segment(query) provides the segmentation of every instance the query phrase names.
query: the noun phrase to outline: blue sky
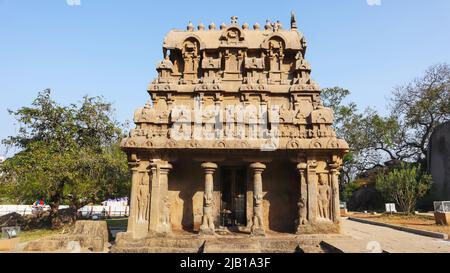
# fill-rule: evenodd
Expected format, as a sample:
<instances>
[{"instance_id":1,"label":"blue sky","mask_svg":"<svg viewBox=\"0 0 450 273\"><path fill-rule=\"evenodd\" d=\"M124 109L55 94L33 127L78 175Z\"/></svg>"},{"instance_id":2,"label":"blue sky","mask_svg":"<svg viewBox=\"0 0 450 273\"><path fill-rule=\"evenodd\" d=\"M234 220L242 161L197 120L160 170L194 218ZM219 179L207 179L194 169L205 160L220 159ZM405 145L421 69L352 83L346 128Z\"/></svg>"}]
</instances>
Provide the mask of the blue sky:
<instances>
[{"instance_id":1,"label":"blue sky","mask_svg":"<svg viewBox=\"0 0 450 273\"><path fill-rule=\"evenodd\" d=\"M369 5L366 0L288 0L266 1L182 1L114 0L80 0L80 6L68 5L66 0L0 0L0 140L15 133L18 128L6 110L29 105L38 92L51 87L55 99L62 103L68 103L80 100L83 95L102 95L114 104L117 111L117 119L122 121L131 119L135 108L144 104L148 97L146 86L156 76L155 65L162 57L161 45L165 34L172 28L184 29L190 19L196 25L201 22L206 25L213 21L218 25L223 22L229 23L231 15L237 15L240 23L264 23L266 19L280 20L285 27L289 27L290 11L294 10L297 14L299 30L307 37L309 48L306 56L313 68L312 77L323 87L341 86L350 89L352 93L350 100L355 101L362 109L370 105L385 114L386 100L394 87L405 83L422 74L427 67L438 62L450 62L450 0L381 0L381 5ZM0 147L0 155L5 153L5 147Z\"/></svg>"}]
</instances>

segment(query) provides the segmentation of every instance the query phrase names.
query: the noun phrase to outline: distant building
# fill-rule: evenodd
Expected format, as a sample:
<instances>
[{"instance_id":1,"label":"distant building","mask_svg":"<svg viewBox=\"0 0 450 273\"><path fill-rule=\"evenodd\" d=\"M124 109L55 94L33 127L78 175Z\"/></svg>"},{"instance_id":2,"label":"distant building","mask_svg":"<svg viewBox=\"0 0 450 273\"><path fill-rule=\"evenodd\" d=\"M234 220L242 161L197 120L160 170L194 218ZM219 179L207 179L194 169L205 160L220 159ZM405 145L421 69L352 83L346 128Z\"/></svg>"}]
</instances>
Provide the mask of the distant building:
<instances>
[{"instance_id":1,"label":"distant building","mask_svg":"<svg viewBox=\"0 0 450 273\"><path fill-rule=\"evenodd\" d=\"M428 165L429 171L432 175L433 179L433 186L434 198L438 201L446 201L450 200L450 122L446 122L435 129L430 139L430 144L428 154Z\"/></svg>"}]
</instances>

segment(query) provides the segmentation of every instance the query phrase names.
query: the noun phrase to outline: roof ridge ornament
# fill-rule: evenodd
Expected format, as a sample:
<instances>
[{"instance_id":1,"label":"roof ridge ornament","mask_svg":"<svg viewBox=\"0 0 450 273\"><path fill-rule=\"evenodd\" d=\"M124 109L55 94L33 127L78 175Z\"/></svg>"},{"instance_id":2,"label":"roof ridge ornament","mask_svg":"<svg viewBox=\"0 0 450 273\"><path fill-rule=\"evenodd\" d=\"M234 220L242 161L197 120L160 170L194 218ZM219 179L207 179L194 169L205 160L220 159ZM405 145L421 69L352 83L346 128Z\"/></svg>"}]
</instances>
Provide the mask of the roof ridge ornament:
<instances>
[{"instance_id":1,"label":"roof ridge ornament","mask_svg":"<svg viewBox=\"0 0 450 273\"><path fill-rule=\"evenodd\" d=\"M278 31L282 29L282 25L280 21L278 20L274 23L272 23L272 27L274 32Z\"/></svg>"},{"instance_id":2,"label":"roof ridge ornament","mask_svg":"<svg viewBox=\"0 0 450 273\"><path fill-rule=\"evenodd\" d=\"M265 30L270 30L272 27L272 25L269 19L267 19L266 22L265 26Z\"/></svg>"},{"instance_id":3,"label":"roof ridge ornament","mask_svg":"<svg viewBox=\"0 0 450 273\"><path fill-rule=\"evenodd\" d=\"M296 15L294 11L291 11L291 29L297 29L297 22Z\"/></svg>"},{"instance_id":4,"label":"roof ridge ornament","mask_svg":"<svg viewBox=\"0 0 450 273\"><path fill-rule=\"evenodd\" d=\"M237 19L238 21L238 17L236 16L231 16L231 24L233 25L237 25L238 24Z\"/></svg>"},{"instance_id":5,"label":"roof ridge ornament","mask_svg":"<svg viewBox=\"0 0 450 273\"><path fill-rule=\"evenodd\" d=\"M193 21L189 21L187 28L188 31L194 31L194 26L192 22Z\"/></svg>"}]
</instances>

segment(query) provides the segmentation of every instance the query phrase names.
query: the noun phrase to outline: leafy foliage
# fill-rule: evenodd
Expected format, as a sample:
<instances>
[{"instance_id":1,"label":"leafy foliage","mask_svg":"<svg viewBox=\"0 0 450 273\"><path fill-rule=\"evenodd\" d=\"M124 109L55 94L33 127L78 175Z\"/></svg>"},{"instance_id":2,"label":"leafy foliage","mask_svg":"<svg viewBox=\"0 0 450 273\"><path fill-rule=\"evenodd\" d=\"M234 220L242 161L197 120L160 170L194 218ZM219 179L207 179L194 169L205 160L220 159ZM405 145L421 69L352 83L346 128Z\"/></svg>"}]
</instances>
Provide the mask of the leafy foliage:
<instances>
[{"instance_id":1,"label":"leafy foliage","mask_svg":"<svg viewBox=\"0 0 450 273\"><path fill-rule=\"evenodd\" d=\"M352 196L354 192L361 186L354 182L351 182L344 185L343 185L340 198L343 202L348 202Z\"/></svg>"},{"instance_id":2,"label":"leafy foliage","mask_svg":"<svg viewBox=\"0 0 450 273\"><path fill-rule=\"evenodd\" d=\"M39 198L44 198L55 214L59 205L65 203L77 208L87 203L101 201L106 198L122 196L127 193L129 186L129 176L126 156L120 151L118 143L122 135L122 126L112 119L113 111L111 104L106 102L100 97L84 97L81 103L62 106L52 100L50 89L39 93L30 107L23 107L9 113L15 116L20 126L18 134L5 139L3 143L12 147L18 148L19 152L4 162L0 171L4 173L1 178L2 188L0 194L18 202L32 202Z\"/></svg>"},{"instance_id":3,"label":"leafy foliage","mask_svg":"<svg viewBox=\"0 0 450 273\"><path fill-rule=\"evenodd\" d=\"M399 120L401 134L403 138L400 146L401 152L405 154L416 162L420 162L427 156L428 142L433 131L438 125L450 120L450 66L447 63L435 65L427 69L424 75L403 86L397 87L393 93L391 105L392 116Z\"/></svg>"},{"instance_id":4,"label":"leafy foliage","mask_svg":"<svg viewBox=\"0 0 450 273\"><path fill-rule=\"evenodd\" d=\"M387 201L395 202L403 212L412 213L414 210L418 199L424 196L428 192L431 187L431 182L432 180L430 175L422 173L421 168L417 166L403 164L400 168L393 169L386 174L382 174L377 177L376 184L377 190L381 192Z\"/></svg>"},{"instance_id":5,"label":"leafy foliage","mask_svg":"<svg viewBox=\"0 0 450 273\"><path fill-rule=\"evenodd\" d=\"M337 87L324 89L321 95L325 106L333 108L336 120L335 125L337 135L345 139L350 144L350 152L344 160L344 173L346 182L350 182L356 176L375 167L383 167L386 161L397 161L414 162L423 164L427 152L429 139L436 126L450 120L450 66L446 64L439 64L431 67L426 71L424 76L416 79L404 86L396 88L392 94L389 116L383 116L373 109L369 108L361 112L354 103L343 104L350 91Z\"/></svg>"}]
</instances>

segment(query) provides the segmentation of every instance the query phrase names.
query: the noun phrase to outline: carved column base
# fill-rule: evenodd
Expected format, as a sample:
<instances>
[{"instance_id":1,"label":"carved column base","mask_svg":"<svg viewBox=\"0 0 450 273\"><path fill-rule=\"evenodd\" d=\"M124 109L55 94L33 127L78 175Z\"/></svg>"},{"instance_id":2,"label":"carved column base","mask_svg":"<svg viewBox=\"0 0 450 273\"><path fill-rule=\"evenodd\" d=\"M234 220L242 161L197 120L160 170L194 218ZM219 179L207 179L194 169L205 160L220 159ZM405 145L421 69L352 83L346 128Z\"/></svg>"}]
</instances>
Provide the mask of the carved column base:
<instances>
[{"instance_id":1,"label":"carved column base","mask_svg":"<svg viewBox=\"0 0 450 273\"><path fill-rule=\"evenodd\" d=\"M215 235L215 230L209 227L203 226L200 227L199 235L204 236L210 236Z\"/></svg>"},{"instance_id":2,"label":"carved column base","mask_svg":"<svg viewBox=\"0 0 450 273\"><path fill-rule=\"evenodd\" d=\"M264 236L266 235L265 232L264 228L260 227L252 227L251 231L251 235L254 236Z\"/></svg>"},{"instance_id":3,"label":"carved column base","mask_svg":"<svg viewBox=\"0 0 450 273\"><path fill-rule=\"evenodd\" d=\"M157 227L156 231L154 235L158 237L164 237L169 236L172 232L171 227L168 225L162 225L158 227Z\"/></svg>"},{"instance_id":4,"label":"carved column base","mask_svg":"<svg viewBox=\"0 0 450 273\"><path fill-rule=\"evenodd\" d=\"M308 222L306 221L302 221L304 222L299 223L298 219L296 222L297 225L296 232L297 235L302 234L302 233L304 230L305 226L309 225L308 224Z\"/></svg>"}]
</instances>

